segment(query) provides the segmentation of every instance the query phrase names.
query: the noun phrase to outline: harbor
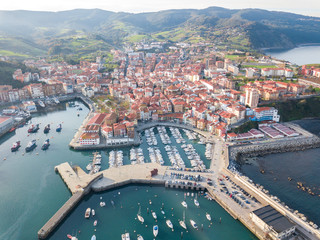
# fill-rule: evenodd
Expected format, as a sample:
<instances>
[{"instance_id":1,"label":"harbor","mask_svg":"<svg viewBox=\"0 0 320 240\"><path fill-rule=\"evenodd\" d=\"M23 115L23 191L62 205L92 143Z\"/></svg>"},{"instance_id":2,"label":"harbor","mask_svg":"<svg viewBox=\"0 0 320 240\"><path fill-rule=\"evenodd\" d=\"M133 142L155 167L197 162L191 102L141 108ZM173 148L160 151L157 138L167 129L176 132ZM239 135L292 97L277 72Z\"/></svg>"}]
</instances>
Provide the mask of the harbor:
<instances>
[{"instance_id":1,"label":"harbor","mask_svg":"<svg viewBox=\"0 0 320 240\"><path fill-rule=\"evenodd\" d=\"M46 202L42 202L34 211L48 212L42 218L37 221L38 230L43 229L39 234L46 233L49 239L61 239L59 230L68 227L69 218L78 213L79 206L86 205L84 199L107 195L112 192L126 192L126 189L145 188L140 186L158 186L157 191L161 192L167 189L164 195L170 196L171 192L180 196L174 211L179 215L180 220L183 214L181 203L184 194L195 191L199 193L198 198L201 210L208 201L207 211L218 203L228 212L233 220L240 221L255 235L260 236L257 228L247 223L250 219L249 213L262 206L271 205L276 207L277 202L273 203L270 197L254 186L246 185L243 177L227 170L229 163L227 145L221 140L214 138L202 138L197 131L195 140L193 134L184 131L173 123L166 123L165 130L156 123L146 123L148 127L142 128L141 133L142 142L140 147L122 149L116 148L106 152L98 152L102 155L101 168L99 172L91 174L86 169L87 163L93 160L93 151L81 152L71 151L66 147L69 140L66 136L72 136L77 130L74 126L77 122L80 126L83 119L76 117L76 107L67 107L68 114L63 119L63 112L58 112L56 117L49 115L50 121L44 116L33 119L33 123L40 123L40 131L31 135L40 143L49 138L52 143L48 151L39 152L38 148L23 156L19 149L16 153L5 153L7 160L1 164L5 166L15 161L14 157L19 159L19 165L26 170L31 163L47 175L31 184L29 174L24 181L32 185L42 184L37 188L47 192L45 195L49 198ZM188 228L193 228L189 223L190 216L199 224L199 231L184 232L184 239L196 239L203 234L209 234L212 229L204 224L205 216L204 208L202 212L203 220L191 214L196 214L197 208L191 209L186 216ZM152 154L149 154L148 147L158 147L149 144L144 130L152 128L165 164L161 165L158 161L151 162ZM123 165L110 167L109 162L109 155L111 151L123 151ZM29 140L27 136L27 125L17 131L9 140L14 141L20 140L23 148ZM224 213L217 209L218 214L211 213L215 218L215 224L220 224L219 219L222 215L222 224L215 227L215 232L218 232L226 227L227 218ZM192 142L196 151L205 165L205 169L199 165L193 167L187 156L197 157L189 146ZM61 133L50 131L48 136L42 133L44 124L50 123L52 127L62 122L63 128ZM81 191L81 196L72 207L67 208L65 204L70 198L70 194L80 196ZM145 229L152 234L150 220L145 213L149 203L148 198L146 204L142 208L143 215L149 222L149 227ZM47 209L47 202L57 194L62 196L53 206ZM159 240L168 235L164 235L163 228L168 228L165 222L159 222ZM57 190L46 190L45 186L47 178L52 180L47 184L51 184L53 180ZM103 176L89 187L86 195L83 190L97 176ZM302 225L303 223L297 222L302 226L298 230L304 227L310 231L308 239L312 239L314 229ZM178 163L179 155L184 160L185 168L181 168L173 163ZM291 219L290 210L284 207L284 210L277 208ZM172 216L171 220L175 230L177 229L178 223ZM99 217L98 225L103 222L100 210L96 209ZM226 192L231 192L238 191L232 199ZM127 227L129 234L134 236L134 229ZM154 169L158 169L158 174L151 177L151 173ZM207 196L216 201L209 201L203 197L206 191ZM117 210L121 211L119 202L114 200ZM175 231L172 236L180 237L180 231ZM10 150L11 146L4 142L3 147ZM144 157L143 161L138 162L139 153ZM175 206L173 195L169 205ZM84 237L86 233L86 228L80 228ZM68 159L68 163L61 166L63 159ZM245 235L240 224L238 231ZM157 201L153 197L151 202L155 206ZM22 190L21 194L28 196L29 193ZM124 199L122 200L123 207L127 210ZM98 239L102 232L95 232ZM72 118L73 122L68 122L65 118ZM110 206L110 197L105 203ZM192 203L187 197L188 207ZM298 216L292 215L293 222ZM150 144L153 139L150 132ZM166 134L170 137L171 145L169 142ZM138 211L136 204L133 211ZM201 224L205 225L202 233ZM12 175L11 181L16 182ZM148 187L145 191L152 191ZM68 233L72 234L72 227ZM227 175L232 182L226 179ZM182 139L176 129L181 133ZM84 111L84 116L89 112ZM121 237L119 231L117 237ZM185 149L190 153L188 156ZM49 224L43 225L46 221ZM157 156L155 151L153 156ZM157 205L161 207L161 202ZM158 217L161 212L157 212ZM101 231L98 226L97 231Z\"/></svg>"},{"instance_id":2,"label":"harbor","mask_svg":"<svg viewBox=\"0 0 320 240\"><path fill-rule=\"evenodd\" d=\"M194 164L192 172L194 172L193 180L181 179L181 176L190 176L190 170L178 164L172 152L172 148L167 145L165 149L169 157L172 166L164 166L160 158L161 152L157 152L152 146L158 144L157 140L154 135L153 130L157 126L161 141L165 144L169 144L170 140L166 137L167 130L157 125L149 127L144 130L151 162L147 163L126 165L120 164L115 165L110 164L110 168L100 172L104 177L92 184L91 189L95 192L99 192L113 189L132 184L161 185L166 187L187 190L207 191L210 197L220 204L233 218L240 221L253 233L260 239L264 239L265 233L254 224L251 219L251 213L265 206L271 206L296 224L296 232L304 239L317 239L320 235L319 231L302 220L288 209L249 182L247 178L229 170L229 160L228 147L225 143L218 139L211 138L209 143L210 149L206 151L208 157L211 152L211 162L209 170L203 165ZM169 130L177 143L186 147L185 141L180 135L178 128L171 126ZM69 180L72 184L75 178L73 173L63 178L69 189L75 189L68 186ZM303 139L308 143L312 143L317 139L312 135L303 135L300 140ZM80 183L84 183L83 179L89 176L93 179L95 175L86 174L76 176ZM117 159L121 151L110 151L111 155L108 159ZM199 136L185 132L188 138L193 140ZM39 230L39 239L51 233L41 234L44 230ZM231 198L229 193L237 195ZM54 229L54 221L50 229ZM176 152L178 160L180 153ZM191 159L198 158L194 155ZM175 177L180 175L180 180ZM202 141L208 141L208 139L202 139ZM58 172L61 166L57 166ZM239 195L239 192L245 193Z\"/></svg>"}]
</instances>

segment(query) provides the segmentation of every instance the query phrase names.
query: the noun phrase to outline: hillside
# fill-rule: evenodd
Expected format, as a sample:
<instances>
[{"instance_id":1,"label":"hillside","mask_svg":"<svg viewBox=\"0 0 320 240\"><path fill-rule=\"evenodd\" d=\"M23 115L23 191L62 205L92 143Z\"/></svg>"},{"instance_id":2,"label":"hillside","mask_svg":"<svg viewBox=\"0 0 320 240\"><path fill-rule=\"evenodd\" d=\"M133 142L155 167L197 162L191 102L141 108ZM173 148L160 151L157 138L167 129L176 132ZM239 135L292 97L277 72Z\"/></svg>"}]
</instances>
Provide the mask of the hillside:
<instances>
[{"instance_id":1,"label":"hillside","mask_svg":"<svg viewBox=\"0 0 320 240\"><path fill-rule=\"evenodd\" d=\"M4 55L8 50L10 55L34 56L46 54L50 48L52 53L63 54L74 54L78 56L87 56L99 49L102 51L107 50L111 47L121 47L124 41L134 42L145 38L161 41L167 40L175 42L179 41L196 42L204 40L214 41L217 45L226 45L232 48L247 49L269 48L273 47L286 48L294 47L299 44L320 42L320 18L305 16L283 12L279 12L256 9L233 10L215 7L199 10L192 9L174 10L135 14L122 12L118 13L97 9L54 12L12 11L0 11L0 42L10 39L17 44L0 44L0 54Z\"/></svg>"}]
</instances>

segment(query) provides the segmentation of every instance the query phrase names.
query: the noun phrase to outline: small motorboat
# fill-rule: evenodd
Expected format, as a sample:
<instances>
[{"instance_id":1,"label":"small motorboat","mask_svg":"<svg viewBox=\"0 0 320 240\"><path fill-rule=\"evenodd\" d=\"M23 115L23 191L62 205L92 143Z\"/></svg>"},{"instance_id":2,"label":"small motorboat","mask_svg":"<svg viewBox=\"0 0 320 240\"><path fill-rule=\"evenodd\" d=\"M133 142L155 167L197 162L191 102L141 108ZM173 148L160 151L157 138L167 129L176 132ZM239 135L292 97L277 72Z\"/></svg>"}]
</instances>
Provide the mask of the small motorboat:
<instances>
[{"instance_id":1,"label":"small motorboat","mask_svg":"<svg viewBox=\"0 0 320 240\"><path fill-rule=\"evenodd\" d=\"M158 225L154 225L153 228L153 234L155 238L158 234Z\"/></svg>"},{"instance_id":2,"label":"small motorboat","mask_svg":"<svg viewBox=\"0 0 320 240\"><path fill-rule=\"evenodd\" d=\"M187 208L187 204L184 200L182 203L181 201L182 206L186 208Z\"/></svg>"},{"instance_id":3,"label":"small motorboat","mask_svg":"<svg viewBox=\"0 0 320 240\"><path fill-rule=\"evenodd\" d=\"M144 238L140 235L138 235L137 240L144 240Z\"/></svg>"},{"instance_id":4,"label":"small motorboat","mask_svg":"<svg viewBox=\"0 0 320 240\"><path fill-rule=\"evenodd\" d=\"M130 234L128 233L125 234L125 239L128 240L130 240Z\"/></svg>"},{"instance_id":5,"label":"small motorboat","mask_svg":"<svg viewBox=\"0 0 320 240\"><path fill-rule=\"evenodd\" d=\"M191 224L194 229L198 229L198 227L195 221L191 219L190 218L190 222Z\"/></svg>"},{"instance_id":6,"label":"small motorboat","mask_svg":"<svg viewBox=\"0 0 320 240\"><path fill-rule=\"evenodd\" d=\"M95 210L93 208L91 211L92 216L95 216Z\"/></svg>"},{"instance_id":7,"label":"small motorboat","mask_svg":"<svg viewBox=\"0 0 320 240\"><path fill-rule=\"evenodd\" d=\"M121 234L121 240L126 240L126 238L125 234Z\"/></svg>"},{"instance_id":8,"label":"small motorboat","mask_svg":"<svg viewBox=\"0 0 320 240\"><path fill-rule=\"evenodd\" d=\"M91 238L91 240L96 240L96 236L94 234Z\"/></svg>"},{"instance_id":9,"label":"small motorboat","mask_svg":"<svg viewBox=\"0 0 320 240\"><path fill-rule=\"evenodd\" d=\"M155 220L157 220L157 216L155 212L152 212L152 215Z\"/></svg>"},{"instance_id":10,"label":"small motorboat","mask_svg":"<svg viewBox=\"0 0 320 240\"><path fill-rule=\"evenodd\" d=\"M93 224L93 226L97 226L97 222L99 221L95 220Z\"/></svg>"},{"instance_id":11,"label":"small motorboat","mask_svg":"<svg viewBox=\"0 0 320 240\"><path fill-rule=\"evenodd\" d=\"M85 218L89 218L90 217L91 209L92 208L87 208L85 212Z\"/></svg>"},{"instance_id":12,"label":"small motorboat","mask_svg":"<svg viewBox=\"0 0 320 240\"><path fill-rule=\"evenodd\" d=\"M166 223L169 228L173 229L173 225L171 221L169 219L165 221L167 222Z\"/></svg>"},{"instance_id":13,"label":"small motorboat","mask_svg":"<svg viewBox=\"0 0 320 240\"><path fill-rule=\"evenodd\" d=\"M61 132L62 129L62 125L60 124L58 124L56 130L56 132Z\"/></svg>"},{"instance_id":14,"label":"small motorboat","mask_svg":"<svg viewBox=\"0 0 320 240\"><path fill-rule=\"evenodd\" d=\"M164 216L165 214L165 213L162 209L161 212Z\"/></svg>"},{"instance_id":15,"label":"small motorboat","mask_svg":"<svg viewBox=\"0 0 320 240\"><path fill-rule=\"evenodd\" d=\"M197 199L195 197L194 202L195 206L199 207L199 203Z\"/></svg>"},{"instance_id":16,"label":"small motorboat","mask_svg":"<svg viewBox=\"0 0 320 240\"><path fill-rule=\"evenodd\" d=\"M207 220L211 221L211 217L209 213L206 213L206 216Z\"/></svg>"},{"instance_id":17,"label":"small motorboat","mask_svg":"<svg viewBox=\"0 0 320 240\"><path fill-rule=\"evenodd\" d=\"M100 202L100 206L103 207L107 204L104 202Z\"/></svg>"},{"instance_id":18,"label":"small motorboat","mask_svg":"<svg viewBox=\"0 0 320 240\"><path fill-rule=\"evenodd\" d=\"M36 146L36 140L31 140L33 141L30 141L25 149L26 152L30 152L31 151L35 148L36 148L37 144Z\"/></svg>"}]
</instances>

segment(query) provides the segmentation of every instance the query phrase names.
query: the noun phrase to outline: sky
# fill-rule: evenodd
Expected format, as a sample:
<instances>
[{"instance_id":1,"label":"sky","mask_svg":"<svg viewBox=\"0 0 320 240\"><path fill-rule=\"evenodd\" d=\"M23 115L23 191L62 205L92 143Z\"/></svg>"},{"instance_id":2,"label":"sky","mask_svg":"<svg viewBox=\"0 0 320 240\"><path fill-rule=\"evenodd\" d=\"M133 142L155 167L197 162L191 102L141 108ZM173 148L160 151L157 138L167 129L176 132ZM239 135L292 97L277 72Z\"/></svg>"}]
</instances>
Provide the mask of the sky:
<instances>
[{"instance_id":1,"label":"sky","mask_svg":"<svg viewBox=\"0 0 320 240\"><path fill-rule=\"evenodd\" d=\"M151 12L170 9L183 9L187 8L200 9L206 8L212 6L218 6L232 9L255 8L278 11L283 11L312 16L320 17L320 0L266 0L197 0L115 0L53 0L6 0L1 2L0 10L23 10L46 11L59 11L83 8L81 9L89 9L98 8L111 11L120 12L130 12L134 13L145 12Z\"/></svg>"}]
</instances>

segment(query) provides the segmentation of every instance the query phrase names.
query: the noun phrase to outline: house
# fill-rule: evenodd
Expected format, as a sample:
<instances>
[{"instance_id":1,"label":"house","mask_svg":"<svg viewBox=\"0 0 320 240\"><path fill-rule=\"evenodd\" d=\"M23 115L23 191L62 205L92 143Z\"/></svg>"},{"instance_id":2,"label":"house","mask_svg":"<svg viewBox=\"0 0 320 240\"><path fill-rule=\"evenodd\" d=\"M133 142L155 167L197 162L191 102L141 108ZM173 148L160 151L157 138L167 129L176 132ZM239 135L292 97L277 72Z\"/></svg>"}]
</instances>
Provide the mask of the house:
<instances>
[{"instance_id":1,"label":"house","mask_svg":"<svg viewBox=\"0 0 320 240\"><path fill-rule=\"evenodd\" d=\"M100 138L98 133L90 132L85 132L80 136L79 141L81 145L96 145L100 143Z\"/></svg>"}]
</instances>

